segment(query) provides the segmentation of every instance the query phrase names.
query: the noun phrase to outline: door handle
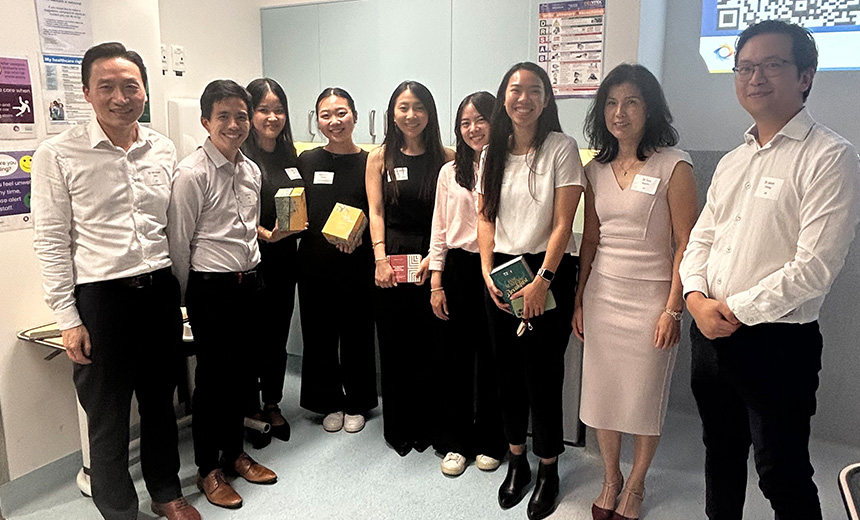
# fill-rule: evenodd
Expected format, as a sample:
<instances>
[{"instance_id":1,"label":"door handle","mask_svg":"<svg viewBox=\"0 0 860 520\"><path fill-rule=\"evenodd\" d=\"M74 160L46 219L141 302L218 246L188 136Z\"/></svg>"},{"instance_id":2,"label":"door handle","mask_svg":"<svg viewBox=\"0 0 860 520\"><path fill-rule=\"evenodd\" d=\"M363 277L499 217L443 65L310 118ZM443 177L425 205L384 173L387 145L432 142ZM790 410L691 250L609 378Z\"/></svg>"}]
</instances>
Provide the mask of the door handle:
<instances>
[{"instance_id":1,"label":"door handle","mask_svg":"<svg viewBox=\"0 0 860 520\"><path fill-rule=\"evenodd\" d=\"M373 109L369 111L369 134L371 137L371 144L375 144L376 142L375 123L376 111L377 110Z\"/></svg>"},{"instance_id":2,"label":"door handle","mask_svg":"<svg viewBox=\"0 0 860 520\"><path fill-rule=\"evenodd\" d=\"M315 112L314 110L309 110L308 114L307 127L308 134L311 136L310 141L313 141L316 134L313 130L313 124L314 120Z\"/></svg>"}]
</instances>

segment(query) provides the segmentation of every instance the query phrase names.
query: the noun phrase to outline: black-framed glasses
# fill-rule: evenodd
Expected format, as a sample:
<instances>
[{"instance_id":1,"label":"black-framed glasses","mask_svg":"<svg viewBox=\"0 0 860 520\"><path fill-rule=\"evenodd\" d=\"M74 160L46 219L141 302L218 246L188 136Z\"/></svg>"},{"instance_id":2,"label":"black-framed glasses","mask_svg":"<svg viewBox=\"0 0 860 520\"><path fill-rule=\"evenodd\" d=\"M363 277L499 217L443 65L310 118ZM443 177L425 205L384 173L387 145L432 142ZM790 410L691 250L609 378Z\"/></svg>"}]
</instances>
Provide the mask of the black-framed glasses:
<instances>
[{"instance_id":1,"label":"black-framed glasses","mask_svg":"<svg viewBox=\"0 0 860 520\"><path fill-rule=\"evenodd\" d=\"M774 58L758 63L743 62L732 69L736 77L740 80L746 81L750 79L754 73L756 68L759 68L763 75L769 78L779 76L787 66L795 63L793 61L779 58Z\"/></svg>"}]
</instances>

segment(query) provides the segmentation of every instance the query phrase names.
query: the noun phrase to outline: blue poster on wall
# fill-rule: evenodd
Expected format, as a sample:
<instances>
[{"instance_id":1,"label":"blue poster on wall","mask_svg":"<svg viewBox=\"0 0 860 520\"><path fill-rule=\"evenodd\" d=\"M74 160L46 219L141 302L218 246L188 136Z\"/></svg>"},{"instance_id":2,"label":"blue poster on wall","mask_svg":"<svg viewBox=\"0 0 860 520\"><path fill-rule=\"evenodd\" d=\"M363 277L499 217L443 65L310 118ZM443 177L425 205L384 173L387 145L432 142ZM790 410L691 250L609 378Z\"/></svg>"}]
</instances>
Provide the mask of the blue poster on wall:
<instances>
[{"instance_id":1,"label":"blue poster on wall","mask_svg":"<svg viewBox=\"0 0 860 520\"><path fill-rule=\"evenodd\" d=\"M734 48L737 37L746 27L764 20L776 19L804 26L814 33L819 50L819 70L840 70L860 68L860 55L856 51L860 46L860 2L849 0L703 0L700 47L700 53L711 73L730 72L734 64Z\"/></svg>"}]
</instances>

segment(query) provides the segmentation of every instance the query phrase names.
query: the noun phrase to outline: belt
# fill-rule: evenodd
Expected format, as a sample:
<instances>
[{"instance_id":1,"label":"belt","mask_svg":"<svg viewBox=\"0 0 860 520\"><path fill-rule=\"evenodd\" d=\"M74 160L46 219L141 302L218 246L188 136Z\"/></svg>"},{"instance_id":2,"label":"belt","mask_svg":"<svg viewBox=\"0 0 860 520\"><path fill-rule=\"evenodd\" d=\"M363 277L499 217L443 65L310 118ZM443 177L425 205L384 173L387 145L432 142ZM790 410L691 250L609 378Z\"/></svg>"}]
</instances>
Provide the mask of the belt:
<instances>
[{"instance_id":1,"label":"belt","mask_svg":"<svg viewBox=\"0 0 860 520\"><path fill-rule=\"evenodd\" d=\"M82 287L91 286L114 287L131 288L135 289L152 287L158 281L163 280L172 275L170 266L158 270L130 277L80 284L77 286Z\"/></svg>"},{"instance_id":2,"label":"belt","mask_svg":"<svg viewBox=\"0 0 860 520\"><path fill-rule=\"evenodd\" d=\"M191 275L199 278L205 281L215 281L231 283L238 285L242 285L249 284L253 285L257 283L258 274L256 268L242 272L202 272L192 271Z\"/></svg>"}]
</instances>

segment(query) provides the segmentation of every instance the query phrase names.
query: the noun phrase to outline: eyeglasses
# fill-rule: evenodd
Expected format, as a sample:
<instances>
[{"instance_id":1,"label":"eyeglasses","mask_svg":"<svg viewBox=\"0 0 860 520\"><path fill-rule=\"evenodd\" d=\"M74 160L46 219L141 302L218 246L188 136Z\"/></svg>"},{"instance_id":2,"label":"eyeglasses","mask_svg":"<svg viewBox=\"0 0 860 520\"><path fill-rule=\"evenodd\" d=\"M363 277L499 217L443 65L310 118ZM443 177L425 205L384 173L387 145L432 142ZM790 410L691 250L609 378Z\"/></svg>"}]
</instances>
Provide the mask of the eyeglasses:
<instances>
[{"instance_id":1,"label":"eyeglasses","mask_svg":"<svg viewBox=\"0 0 860 520\"><path fill-rule=\"evenodd\" d=\"M744 81L749 80L753 75L758 67L763 75L769 78L779 76L784 70L786 65L794 64L794 61L779 58L775 58L759 63L750 63L748 62L742 63L732 69L737 79Z\"/></svg>"}]
</instances>

